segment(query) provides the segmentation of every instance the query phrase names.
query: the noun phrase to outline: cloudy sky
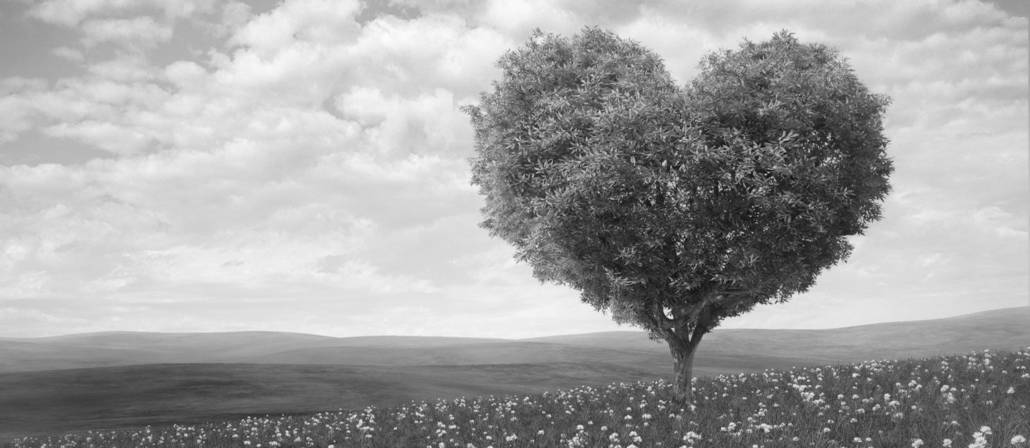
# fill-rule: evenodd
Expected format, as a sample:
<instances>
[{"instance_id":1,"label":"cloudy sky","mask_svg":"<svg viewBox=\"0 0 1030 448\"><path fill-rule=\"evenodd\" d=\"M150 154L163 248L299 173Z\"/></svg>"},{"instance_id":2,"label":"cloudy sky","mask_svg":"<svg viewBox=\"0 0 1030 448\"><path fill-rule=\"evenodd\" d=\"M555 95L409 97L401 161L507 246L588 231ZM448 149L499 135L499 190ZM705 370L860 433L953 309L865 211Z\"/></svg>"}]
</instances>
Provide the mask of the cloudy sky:
<instances>
[{"instance_id":1,"label":"cloudy sky","mask_svg":"<svg viewBox=\"0 0 1030 448\"><path fill-rule=\"evenodd\" d=\"M392 334L518 337L622 329L578 300L576 291L536 282L528 267L512 262L513 249L477 227L482 200L468 181L473 132L458 106L474 102L499 74L494 63L505 50L522 44L533 28L570 35L587 25L600 25L659 52L679 83L690 81L703 54L791 29L801 41L826 43L842 51L871 90L893 97L886 126L896 170L882 220L856 240L852 259L826 273L809 293L724 323L729 327L818 328L945 316L1028 304L1028 9L1017 0L991 4L968 0L875 0L850 2L741 0L711 2L532 0L304 0L239 2L215 0L9 0L0 3L0 297L0 336L35 336L106 330L184 331L275 330L339 335Z\"/></svg>"}]
</instances>

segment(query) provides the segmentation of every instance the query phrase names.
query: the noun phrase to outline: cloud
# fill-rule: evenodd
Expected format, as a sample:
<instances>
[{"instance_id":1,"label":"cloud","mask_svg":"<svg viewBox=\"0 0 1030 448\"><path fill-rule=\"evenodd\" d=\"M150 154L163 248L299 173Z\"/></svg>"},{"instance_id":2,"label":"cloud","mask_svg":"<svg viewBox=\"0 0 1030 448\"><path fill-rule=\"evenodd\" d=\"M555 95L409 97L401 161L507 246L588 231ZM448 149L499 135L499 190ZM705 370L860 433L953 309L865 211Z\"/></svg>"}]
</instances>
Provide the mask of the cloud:
<instances>
[{"instance_id":1,"label":"cloud","mask_svg":"<svg viewBox=\"0 0 1030 448\"><path fill-rule=\"evenodd\" d=\"M170 25L157 23L153 18L144 16L125 19L96 19L83 22L81 28L84 35L83 40L85 46L90 47L100 43L109 42L117 43L123 46L133 48L141 47L148 48L167 41L171 39L173 30Z\"/></svg>"},{"instance_id":2,"label":"cloud","mask_svg":"<svg viewBox=\"0 0 1030 448\"><path fill-rule=\"evenodd\" d=\"M26 103L24 99L13 95L0 97L0 114L6 118L0 121L0 144L6 143L16 140L20 134L32 128L34 123L31 117L31 109L30 105Z\"/></svg>"},{"instance_id":3,"label":"cloud","mask_svg":"<svg viewBox=\"0 0 1030 448\"><path fill-rule=\"evenodd\" d=\"M81 62L84 60L84 56L82 52L76 49L64 46L60 46L62 47L57 47L52 50L53 54L63 59L67 60L71 62Z\"/></svg>"},{"instance_id":4,"label":"cloud","mask_svg":"<svg viewBox=\"0 0 1030 448\"><path fill-rule=\"evenodd\" d=\"M263 55L276 52L285 47L301 42L311 42L321 46L347 42L359 29L353 17L362 6L357 0L338 1L322 0L298 0L285 3L280 7L251 19L240 27L231 40L232 43L244 46ZM236 19L241 15L238 7L226 13Z\"/></svg>"},{"instance_id":5,"label":"cloud","mask_svg":"<svg viewBox=\"0 0 1030 448\"><path fill-rule=\"evenodd\" d=\"M369 147L383 153L395 150L415 153L436 152L452 153L466 150L472 143L466 118L457 112L458 105L450 92L439 88L430 93L423 93L409 99L393 96L385 97L379 89L356 87L336 97L335 103L336 111L344 119L359 123ZM390 172L381 174L389 176Z\"/></svg>"},{"instance_id":6,"label":"cloud","mask_svg":"<svg viewBox=\"0 0 1030 448\"><path fill-rule=\"evenodd\" d=\"M207 72L202 66L192 61L187 61L181 60L173 63L164 68L164 77L177 86L182 90L199 87L198 84L204 81L207 77Z\"/></svg>"},{"instance_id":7,"label":"cloud","mask_svg":"<svg viewBox=\"0 0 1030 448\"><path fill-rule=\"evenodd\" d=\"M47 128L43 131L51 136L56 137L74 139L89 143L99 148L118 154L131 154L143 150L154 142L146 134L106 122L100 121L90 121L86 120L73 124L60 123Z\"/></svg>"},{"instance_id":8,"label":"cloud","mask_svg":"<svg viewBox=\"0 0 1030 448\"><path fill-rule=\"evenodd\" d=\"M539 28L564 34L575 33L578 29L578 17L558 4L544 0L494 0L488 2L478 18L482 24L494 29L499 29L510 35L519 36L525 36L535 28Z\"/></svg>"},{"instance_id":9,"label":"cloud","mask_svg":"<svg viewBox=\"0 0 1030 448\"><path fill-rule=\"evenodd\" d=\"M179 0L175 1L153 0L47 0L36 4L30 9L28 14L32 17L47 23L56 24L71 27L76 26L88 18L110 16L142 11L157 11L162 13L163 17L172 19L188 17L199 12L209 11L218 3L212 0Z\"/></svg>"},{"instance_id":10,"label":"cloud","mask_svg":"<svg viewBox=\"0 0 1030 448\"><path fill-rule=\"evenodd\" d=\"M60 78L9 77L0 80L0 144L29 154L41 143L81 155L77 158L55 155L41 163L0 165L0 303L31 323L11 326L24 334L119 328L180 330L261 328L346 334L444 334L525 336L618 328L578 300L576 291L534 281L527 266L512 261L512 249L477 227L482 200L469 184L467 157L472 155L472 131L458 106L474 102L499 74L494 62L506 50L521 44L533 27L569 35L588 25L605 26L658 52L678 82L688 82L706 52L736 47L744 36L759 41L786 27L804 41L822 41L839 48L870 87L893 98L886 125L897 170L883 220L858 239L852 260L825 273L815 288L786 305L764 308L729 325L818 327L959 312L1025 302L1027 96L1026 21L973 1L862 2L844 5L815 2L740 0L714 3L533 1L501 2L398 2L389 8L348 1L289 0L263 12L242 3L74 0L36 3L29 14L37 21L76 30L76 36L42 52L75 64L77 72ZM204 38L181 35L183 29L200 30Z\"/></svg>"}]
</instances>

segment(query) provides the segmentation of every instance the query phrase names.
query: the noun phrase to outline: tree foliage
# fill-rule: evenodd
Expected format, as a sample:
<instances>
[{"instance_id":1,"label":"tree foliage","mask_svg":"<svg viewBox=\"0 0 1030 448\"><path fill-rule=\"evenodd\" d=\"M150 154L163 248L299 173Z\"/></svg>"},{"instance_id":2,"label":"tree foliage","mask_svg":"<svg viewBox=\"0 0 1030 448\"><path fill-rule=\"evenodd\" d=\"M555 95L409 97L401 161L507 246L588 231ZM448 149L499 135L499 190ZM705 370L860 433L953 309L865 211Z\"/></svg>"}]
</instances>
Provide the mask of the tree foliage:
<instances>
[{"instance_id":1,"label":"tree foliage","mask_svg":"<svg viewBox=\"0 0 1030 448\"><path fill-rule=\"evenodd\" d=\"M714 53L703 59L698 77L682 88L675 83L656 54L635 43L592 27L570 38L536 32L525 45L504 55L499 61L502 77L476 106L467 106L476 135L476 156L472 159L473 181L485 198L483 227L515 246L518 259L531 265L537 279L570 286L581 292L582 301L613 313L618 320L638 324L682 352L723 319L746 312L758 304L780 302L811 287L820 272L849 256L848 236L860 234L880 215L880 201L887 195L891 170L881 119L889 100L869 92L840 55L824 45L803 44L785 31L762 43L744 42L737 50Z\"/></svg>"}]
</instances>

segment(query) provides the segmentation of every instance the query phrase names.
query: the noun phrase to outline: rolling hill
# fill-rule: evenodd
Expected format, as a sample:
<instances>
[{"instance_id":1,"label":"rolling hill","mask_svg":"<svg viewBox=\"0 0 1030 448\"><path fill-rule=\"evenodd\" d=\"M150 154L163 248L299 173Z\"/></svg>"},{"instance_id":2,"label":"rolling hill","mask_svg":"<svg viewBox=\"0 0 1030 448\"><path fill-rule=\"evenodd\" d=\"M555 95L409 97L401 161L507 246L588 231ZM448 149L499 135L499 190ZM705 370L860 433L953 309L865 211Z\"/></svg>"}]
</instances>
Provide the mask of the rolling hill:
<instances>
[{"instance_id":1,"label":"rolling hill","mask_svg":"<svg viewBox=\"0 0 1030 448\"><path fill-rule=\"evenodd\" d=\"M715 356L743 357L759 355L782 359L795 359L804 363L846 363L874 359L918 358L988 349L1014 350L1030 345L1030 307L1015 307L988 311L948 318L917 321L894 322L820 330L717 329L705 337L699 348L698 360ZM659 351L666 354L664 346L650 341L643 334L628 332L599 333L535 338L531 341L588 347L601 347L632 351Z\"/></svg>"},{"instance_id":2,"label":"rolling hill","mask_svg":"<svg viewBox=\"0 0 1030 448\"><path fill-rule=\"evenodd\" d=\"M607 361L612 364L631 365L665 361L668 356L666 345L649 340L643 332L621 331L515 340L498 339L397 336L377 336L342 338L292 333L256 332L206 333L159 333L109 332L41 338L0 338L0 372L15 372L170 363L323 364L358 366L392 366L520 364ZM1030 345L1030 307L1016 307L943 319L886 323L825 330L786 330L718 329L706 336L701 346L698 361L738 358L766 360L761 362L748 361L743 364L762 368L774 360L790 363L821 363L850 362L868 359L922 357L990 348L1012 349Z\"/></svg>"},{"instance_id":3,"label":"rolling hill","mask_svg":"<svg viewBox=\"0 0 1030 448\"><path fill-rule=\"evenodd\" d=\"M214 420L250 414L305 413L329 409L395 405L411 400L495 394L528 393L579 385L650 379L671 374L672 361L666 346L652 341L639 331L624 331L515 340L386 336L343 338L288 333L254 332L183 334L112 332L29 339L0 338L0 439L28 433ZM802 365L847 363L861 360L924 357L986 349L1009 350L1030 346L1030 307L1019 307L935 320L889 323L825 330L716 330L703 340L695 361L695 375L704 376Z\"/></svg>"}]
</instances>

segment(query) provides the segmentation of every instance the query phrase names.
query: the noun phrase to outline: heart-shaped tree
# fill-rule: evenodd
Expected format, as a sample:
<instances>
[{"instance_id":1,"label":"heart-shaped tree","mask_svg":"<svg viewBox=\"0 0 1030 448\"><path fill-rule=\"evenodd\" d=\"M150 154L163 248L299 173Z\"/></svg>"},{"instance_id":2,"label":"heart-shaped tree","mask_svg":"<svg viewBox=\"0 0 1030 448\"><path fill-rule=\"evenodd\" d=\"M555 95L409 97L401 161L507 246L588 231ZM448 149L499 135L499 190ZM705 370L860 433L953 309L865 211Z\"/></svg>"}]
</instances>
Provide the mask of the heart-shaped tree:
<instances>
[{"instance_id":1,"label":"heart-shaped tree","mask_svg":"<svg viewBox=\"0 0 1030 448\"><path fill-rule=\"evenodd\" d=\"M690 402L693 355L702 337L724 318L744 313L758 304L781 302L813 285L818 273L846 258L852 249L846 237L859 234L880 215L880 203L888 192L891 167L881 119L889 100L866 90L843 58L827 46L802 44L785 31L762 43L745 42L738 50L713 53L702 61L699 77L683 89L675 85L658 56L639 45L597 28L588 28L570 39L537 31L523 47L506 53L499 62L503 77L481 96L481 105L465 107L475 129L476 155L472 160L473 182L485 197L483 228L515 245L518 260L531 264L535 277L579 289L583 301L611 313L616 320L636 324L668 343L675 362L675 392L681 401Z\"/></svg>"}]
</instances>

